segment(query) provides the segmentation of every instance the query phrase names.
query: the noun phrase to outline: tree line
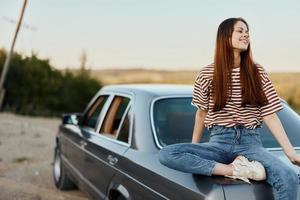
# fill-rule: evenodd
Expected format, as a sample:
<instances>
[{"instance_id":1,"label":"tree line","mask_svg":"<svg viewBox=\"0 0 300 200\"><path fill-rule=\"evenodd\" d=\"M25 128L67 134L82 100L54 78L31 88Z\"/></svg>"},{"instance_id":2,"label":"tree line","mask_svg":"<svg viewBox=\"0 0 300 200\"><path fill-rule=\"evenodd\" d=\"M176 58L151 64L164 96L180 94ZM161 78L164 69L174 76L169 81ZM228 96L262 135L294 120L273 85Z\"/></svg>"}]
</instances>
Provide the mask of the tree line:
<instances>
[{"instance_id":1,"label":"tree line","mask_svg":"<svg viewBox=\"0 0 300 200\"><path fill-rule=\"evenodd\" d=\"M53 68L50 64L49 59L39 59L36 53L32 53L31 56L25 56L19 53L14 53L12 57L4 86L6 90L2 110L29 115L55 116L59 116L63 113L68 112L82 112L89 101L102 86L100 82L90 77L88 71L81 68L81 72L76 75L67 70L64 72ZM0 49L0 72L2 72L3 67L7 53L4 49Z\"/></svg>"}]
</instances>

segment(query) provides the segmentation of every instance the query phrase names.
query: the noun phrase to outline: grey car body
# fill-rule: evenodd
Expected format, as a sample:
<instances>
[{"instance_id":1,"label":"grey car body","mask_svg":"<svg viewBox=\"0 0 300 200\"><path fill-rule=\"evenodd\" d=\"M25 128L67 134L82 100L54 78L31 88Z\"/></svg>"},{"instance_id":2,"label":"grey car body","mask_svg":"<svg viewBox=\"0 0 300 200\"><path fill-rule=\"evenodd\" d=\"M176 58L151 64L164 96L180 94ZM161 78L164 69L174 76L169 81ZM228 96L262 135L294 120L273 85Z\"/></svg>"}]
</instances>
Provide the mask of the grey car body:
<instances>
[{"instance_id":1,"label":"grey car body","mask_svg":"<svg viewBox=\"0 0 300 200\"><path fill-rule=\"evenodd\" d=\"M240 181L218 176L211 177L187 173L171 169L161 164L158 159L158 150L166 145L181 142L191 142L194 119L195 107L190 104L192 97L193 85L145 84L128 84L126 85L116 85L104 86L95 96L86 107L85 111L79 114L69 114L64 116L57 135L53 170L54 180L57 187L61 189L71 188L75 185L87 192L92 199L185 199L191 200L195 199L234 200L273 199L272 189L265 181L257 182L253 181L251 185ZM300 153L300 117L288 106L286 102L282 101L284 108L278 114L289 137L297 152ZM264 146L281 159L295 169L299 175L300 169L289 162L267 128L263 124L261 131ZM202 142L206 142L210 134L205 130Z\"/></svg>"}]
</instances>

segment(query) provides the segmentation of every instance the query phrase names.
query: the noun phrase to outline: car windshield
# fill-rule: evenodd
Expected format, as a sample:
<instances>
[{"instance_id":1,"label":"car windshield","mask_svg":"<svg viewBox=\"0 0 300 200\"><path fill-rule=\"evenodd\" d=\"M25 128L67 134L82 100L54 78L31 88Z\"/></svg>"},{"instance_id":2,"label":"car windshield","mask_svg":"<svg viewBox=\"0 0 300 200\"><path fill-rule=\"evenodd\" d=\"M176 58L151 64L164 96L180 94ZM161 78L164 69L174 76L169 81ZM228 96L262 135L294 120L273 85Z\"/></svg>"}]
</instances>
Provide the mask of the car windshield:
<instances>
[{"instance_id":1,"label":"car windshield","mask_svg":"<svg viewBox=\"0 0 300 200\"><path fill-rule=\"evenodd\" d=\"M160 147L162 147L170 144L186 142L191 142L192 138L192 134L194 125L194 116L197 109L191 105L192 97L173 97L171 98L166 98L155 101L153 108L153 119L154 135L155 133ZM283 109L277 113L290 140L294 147L300 147L300 136L299 132L300 128L300 119L299 115L295 112L284 102L282 102L284 109ZM279 145L264 123L260 131L261 133L261 137L264 147L269 148L275 148L280 147ZM201 142L207 142L209 138L209 131L205 129Z\"/></svg>"}]
</instances>

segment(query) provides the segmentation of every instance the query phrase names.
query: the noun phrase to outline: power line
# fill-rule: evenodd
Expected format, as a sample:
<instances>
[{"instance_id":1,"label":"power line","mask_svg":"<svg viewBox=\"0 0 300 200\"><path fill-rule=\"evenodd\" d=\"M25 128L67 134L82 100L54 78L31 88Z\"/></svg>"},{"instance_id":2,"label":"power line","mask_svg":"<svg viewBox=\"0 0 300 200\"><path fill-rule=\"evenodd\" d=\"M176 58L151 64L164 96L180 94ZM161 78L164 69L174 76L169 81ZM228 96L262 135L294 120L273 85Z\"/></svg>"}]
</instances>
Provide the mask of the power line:
<instances>
[{"instance_id":1,"label":"power line","mask_svg":"<svg viewBox=\"0 0 300 200\"><path fill-rule=\"evenodd\" d=\"M15 24L14 25L18 23L16 20L10 18L5 16L1 16L1 18L2 20L7 22L11 24ZM21 25L22 28L25 28L33 31L37 31L37 28L34 26L23 23Z\"/></svg>"}]
</instances>

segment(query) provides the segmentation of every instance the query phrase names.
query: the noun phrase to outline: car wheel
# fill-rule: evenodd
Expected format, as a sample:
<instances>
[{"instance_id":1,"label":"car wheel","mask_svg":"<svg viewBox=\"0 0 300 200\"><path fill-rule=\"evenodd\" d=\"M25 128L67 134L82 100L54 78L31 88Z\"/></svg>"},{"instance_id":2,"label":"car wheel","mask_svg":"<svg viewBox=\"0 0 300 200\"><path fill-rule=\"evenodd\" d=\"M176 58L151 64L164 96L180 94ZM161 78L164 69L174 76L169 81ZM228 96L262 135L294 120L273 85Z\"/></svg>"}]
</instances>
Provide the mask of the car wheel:
<instances>
[{"instance_id":1,"label":"car wheel","mask_svg":"<svg viewBox=\"0 0 300 200\"><path fill-rule=\"evenodd\" d=\"M62 190L66 190L73 189L76 187L75 185L69 177L66 172L66 169L63 162L61 158L60 151L58 147L56 147L55 150L54 155L53 170L53 174L54 182L56 187Z\"/></svg>"}]
</instances>

